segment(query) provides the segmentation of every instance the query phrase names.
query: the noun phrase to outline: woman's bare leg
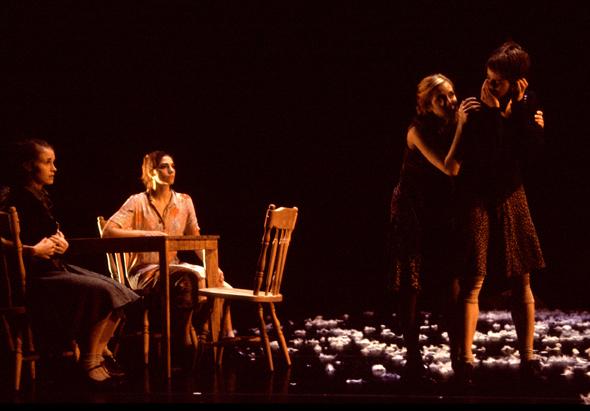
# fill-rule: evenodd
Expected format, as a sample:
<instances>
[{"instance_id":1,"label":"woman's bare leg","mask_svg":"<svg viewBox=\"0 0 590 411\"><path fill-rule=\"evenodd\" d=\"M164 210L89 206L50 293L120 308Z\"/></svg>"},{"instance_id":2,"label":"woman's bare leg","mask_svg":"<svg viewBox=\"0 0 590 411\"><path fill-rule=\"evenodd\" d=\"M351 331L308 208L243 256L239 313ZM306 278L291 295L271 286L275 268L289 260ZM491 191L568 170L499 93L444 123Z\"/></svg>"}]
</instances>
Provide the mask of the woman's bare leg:
<instances>
[{"instance_id":1,"label":"woman's bare leg","mask_svg":"<svg viewBox=\"0 0 590 411\"><path fill-rule=\"evenodd\" d=\"M512 283L512 302L511 313L518 339L518 344L521 361L529 361L534 359L533 354L534 332L535 320L535 304L533 294L530 285L530 276L528 273L511 279Z\"/></svg>"},{"instance_id":2,"label":"woman's bare leg","mask_svg":"<svg viewBox=\"0 0 590 411\"><path fill-rule=\"evenodd\" d=\"M460 347L461 353L461 361L467 363L474 363L474 358L472 348L473 341L479 315L479 303L478 298L483 282L483 276L466 281L465 288L461 291L462 297L463 317L462 338L462 343Z\"/></svg>"},{"instance_id":3,"label":"woman's bare leg","mask_svg":"<svg viewBox=\"0 0 590 411\"><path fill-rule=\"evenodd\" d=\"M78 338L78 342L80 349L80 364L87 374L90 379L97 382L101 382L111 378L107 371L102 365L102 354L103 348L102 340L105 328L111 323L110 313L106 318L94 324L90 325L86 333Z\"/></svg>"}]
</instances>

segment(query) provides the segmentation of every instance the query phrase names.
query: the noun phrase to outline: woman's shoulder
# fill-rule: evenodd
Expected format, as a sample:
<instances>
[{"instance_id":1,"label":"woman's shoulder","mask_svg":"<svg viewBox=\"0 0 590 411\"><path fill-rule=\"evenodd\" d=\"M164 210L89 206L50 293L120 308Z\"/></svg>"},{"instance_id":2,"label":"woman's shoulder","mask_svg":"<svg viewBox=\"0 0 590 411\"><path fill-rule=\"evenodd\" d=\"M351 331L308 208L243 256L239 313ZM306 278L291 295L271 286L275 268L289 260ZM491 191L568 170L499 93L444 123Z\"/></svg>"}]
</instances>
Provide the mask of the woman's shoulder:
<instances>
[{"instance_id":1,"label":"woman's shoulder","mask_svg":"<svg viewBox=\"0 0 590 411\"><path fill-rule=\"evenodd\" d=\"M50 199L44 202L30 191L21 187L7 187L2 189L0 201L0 207L2 210L6 210L10 207L15 207L20 217L27 215L36 215L40 213L46 213L48 209Z\"/></svg>"},{"instance_id":2,"label":"woman's shoulder","mask_svg":"<svg viewBox=\"0 0 590 411\"><path fill-rule=\"evenodd\" d=\"M177 199L178 199L181 201L187 202L191 202L192 204L192 199L190 195L185 193L182 193L174 191L173 192Z\"/></svg>"},{"instance_id":3,"label":"woman's shoulder","mask_svg":"<svg viewBox=\"0 0 590 411\"><path fill-rule=\"evenodd\" d=\"M128 197L127 202L130 201L139 201L144 200L148 198L147 193L148 192L139 192L141 193L136 193L132 194Z\"/></svg>"},{"instance_id":4,"label":"woman's shoulder","mask_svg":"<svg viewBox=\"0 0 590 411\"><path fill-rule=\"evenodd\" d=\"M36 197L33 193L28 190L21 187L15 187L5 186L7 187L2 187L0 195L3 205L10 206L15 206L19 204L26 203L30 203L31 201L36 199Z\"/></svg>"},{"instance_id":5,"label":"woman's shoulder","mask_svg":"<svg viewBox=\"0 0 590 411\"><path fill-rule=\"evenodd\" d=\"M122 208L127 208L131 207L133 208L137 207L146 202L149 202L149 200L146 192L141 192L139 193L135 193L130 195L123 203Z\"/></svg>"},{"instance_id":6,"label":"woman's shoulder","mask_svg":"<svg viewBox=\"0 0 590 411\"><path fill-rule=\"evenodd\" d=\"M0 186L0 210L4 210L9 207L8 202L10 194L10 187L6 186Z\"/></svg>"}]
</instances>

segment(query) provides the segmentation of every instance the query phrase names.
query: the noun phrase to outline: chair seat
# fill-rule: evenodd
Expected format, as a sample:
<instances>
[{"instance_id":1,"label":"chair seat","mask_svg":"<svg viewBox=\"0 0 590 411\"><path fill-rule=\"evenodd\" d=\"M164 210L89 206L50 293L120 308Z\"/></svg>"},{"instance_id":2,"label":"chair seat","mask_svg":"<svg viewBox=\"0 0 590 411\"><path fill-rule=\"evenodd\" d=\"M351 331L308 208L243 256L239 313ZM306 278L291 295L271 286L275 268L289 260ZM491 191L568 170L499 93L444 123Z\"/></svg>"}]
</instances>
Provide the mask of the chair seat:
<instances>
[{"instance_id":1,"label":"chair seat","mask_svg":"<svg viewBox=\"0 0 590 411\"><path fill-rule=\"evenodd\" d=\"M212 287L200 289L198 292L200 296L212 297L216 297L233 300L238 300L256 302L264 303L273 302L279 302L283 300L282 294L276 294L260 292L258 295L254 295L252 289L229 288L223 287Z\"/></svg>"}]
</instances>

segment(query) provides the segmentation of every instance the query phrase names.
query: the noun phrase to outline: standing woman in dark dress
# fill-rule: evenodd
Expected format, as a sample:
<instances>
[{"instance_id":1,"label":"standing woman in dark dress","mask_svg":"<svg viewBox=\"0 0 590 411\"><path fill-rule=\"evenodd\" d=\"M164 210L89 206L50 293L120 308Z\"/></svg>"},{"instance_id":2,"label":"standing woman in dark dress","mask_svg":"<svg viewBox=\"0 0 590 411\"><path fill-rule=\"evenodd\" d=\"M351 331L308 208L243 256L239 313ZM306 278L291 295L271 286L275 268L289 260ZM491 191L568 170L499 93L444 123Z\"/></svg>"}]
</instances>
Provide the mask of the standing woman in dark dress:
<instances>
[{"instance_id":1,"label":"standing woman in dark dress","mask_svg":"<svg viewBox=\"0 0 590 411\"><path fill-rule=\"evenodd\" d=\"M16 143L11 160L16 163L12 170L15 174L3 206L15 206L18 212L21 228L21 240L25 246L27 271L29 281L27 298L30 305L34 323L39 330L50 335L44 335L49 340L76 340L80 350L80 365L85 376L92 382L100 383L108 380L111 376L103 364L102 354L118 323L121 308L139 298L137 294L107 277L64 262L63 256L69 245L53 214L51 199L44 187L53 184L56 171L54 149L44 140L27 140Z\"/></svg>"},{"instance_id":2,"label":"standing woman in dark dress","mask_svg":"<svg viewBox=\"0 0 590 411\"><path fill-rule=\"evenodd\" d=\"M458 104L452 81L442 74L433 74L421 80L417 88L417 113L407 132L407 141L398 183L394 189L391 201L390 220L390 245L392 284L393 290L399 294L401 325L407 351L406 375L408 379L421 378L425 371L420 352L417 312L418 296L427 289L445 287L451 300L451 275L448 257L451 240L451 213L452 177L457 175L461 165L456 156L464 125L470 112L479 110L479 102L474 98L468 98ZM456 340L451 338L451 347L455 346Z\"/></svg>"},{"instance_id":3,"label":"standing woman in dark dress","mask_svg":"<svg viewBox=\"0 0 590 411\"><path fill-rule=\"evenodd\" d=\"M470 383L474 361L472 346L479 313L478 298L485 277L489 275L506 281L511 290L512 316L517 334L521 369L525 377L533 375L538 365L534 360L533 349L535 305L530 283L530 272L545 266L537 234L531 218L523 185L521 166L538 147L541 142L544 123L542 111L538 111L533 93L528 90L529 54L516 43L507 42L493 52L486 64L487 76L481 88L482 109L471 122L465 141L462 172L457 182L457 196L460 248L464 257L460 282L463 315L460 377Z\"/></svg>"}]
</instances>

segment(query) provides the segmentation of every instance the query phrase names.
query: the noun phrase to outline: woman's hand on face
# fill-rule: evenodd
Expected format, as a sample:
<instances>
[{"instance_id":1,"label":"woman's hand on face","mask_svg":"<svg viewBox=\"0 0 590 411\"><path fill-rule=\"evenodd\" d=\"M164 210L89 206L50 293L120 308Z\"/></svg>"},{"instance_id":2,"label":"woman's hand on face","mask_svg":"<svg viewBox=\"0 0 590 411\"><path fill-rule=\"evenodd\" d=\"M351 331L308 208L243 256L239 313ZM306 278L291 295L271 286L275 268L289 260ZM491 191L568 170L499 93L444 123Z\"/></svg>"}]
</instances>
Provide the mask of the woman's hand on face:
<instances>
[{"instance_id":1,"label":"woman's hand on face","mask_svg":"<svg viewBox=\"0 0 590 411\"><path fill-rule=\"evenodd\" d=\"M33 247L33 255L40 258L44 259L48 259L55 253L56 247L55 243L49 238L45 237L35 245Z\"/></svg>"},{"instance_id":2,"label":"woman's hand on face","mask_svg":"<svg viewBox=\"0 0 590 411\"><path fill-rule=\"evenodd\" d=\"M528 82L525 78L521 78L516 81L514 89L514 99L517 101L522 101L524 97L525 92L528 87Z\"/></svg>"},{"instance_id":3,"label":"woman's hand on face","mask_svg":"<svg viewBox=\"0 0 590 411\"><path fill-rule=\"evenodd\" d=\"M490 90L490 84L488 79L487 79L482 83L480 98L483 103L487 106L493 108L499 108L500 106L499 100L494 96Z\"/></svg>"},{"instance_id":4,"label":"woman's hand on face","mask_svg":"<svg viewBox=\"0 0 590 411\"><path fill-rule=\"evenodd\" d=\"M544 120L543 113L541 110L537 110L534 116L534 120L536 124L540 126L542 128L544 128Z\"/></svg>"},{"instance_id":5,"label":"woman's hand on face","mask_svg":"<svg viewBox=\"0 0 590 411\"><path fill-rule=\"evenodd\" d=\"M50 239L55 245L55 252L58 254L64 254L69 247L69 244L65 238L65 237L62 232L58 230L55 234L50 237Z\"/></svg>"},{"instance_id":6,"label":"woman's hand on face","mask_svg":"<svg viewBox=\"0 0 590 411\"><path fill-rule=\"evenodd\" d=\"M470 97L465 99L461 102L457 111L457 123L462 126L467 121L469 113L480 110L481 106L480 102L474 97Z\"/></svg>"}]
</instances>

